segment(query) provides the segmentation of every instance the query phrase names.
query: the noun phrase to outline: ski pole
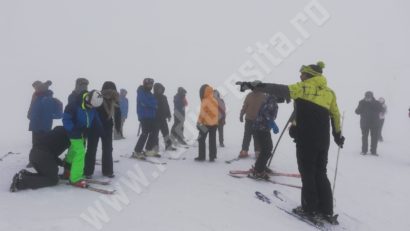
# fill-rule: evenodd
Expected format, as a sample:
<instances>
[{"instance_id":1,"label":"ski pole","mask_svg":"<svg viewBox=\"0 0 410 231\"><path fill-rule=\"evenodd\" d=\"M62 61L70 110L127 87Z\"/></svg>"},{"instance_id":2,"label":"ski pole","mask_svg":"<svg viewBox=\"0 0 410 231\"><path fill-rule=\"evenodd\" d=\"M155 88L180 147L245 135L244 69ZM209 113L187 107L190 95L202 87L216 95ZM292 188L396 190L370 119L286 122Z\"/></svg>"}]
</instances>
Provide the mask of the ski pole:
<instances>
[{"instance_id":1,"label":"ski pole","mask_svg":"<svg viewBox=\"0 0 410 231\"><path fill-rule=\"evenodd\" d=\"M139 137L141 133L141 123L140 123L138 128L137 137Z\"/></svg>"},{"instance_id":2,"label":"ski pole","mask_svg":"<svg viewBox=\"0 0 410 231\"><path fill-rule=\"evenodd\" d=\"M288 120L279 137L278 141L277 141L269 159L268 166L267 166L268 168L271 164L271 162L276 151L282 137L284 133L287 129L287 128L291 122L294 118L295 114L295 111L293 111L290 116Z\"/></svg>"},{"instance_id":3,"label":"ski pole","mask_svg":"<svg viewBox=\"0 0 410 231\"><path fill-rule=\"evenodd\" d=\"M335 172L333 187L332 192L332 198L334 198L334 194L335 190L337 177L338 171L339 160L341 148L339 145L338 149L336 165ZM343 133L343 126L344 122L345 112L343 112L341 126L341 137Z\"/></svg>"}]
</instances>

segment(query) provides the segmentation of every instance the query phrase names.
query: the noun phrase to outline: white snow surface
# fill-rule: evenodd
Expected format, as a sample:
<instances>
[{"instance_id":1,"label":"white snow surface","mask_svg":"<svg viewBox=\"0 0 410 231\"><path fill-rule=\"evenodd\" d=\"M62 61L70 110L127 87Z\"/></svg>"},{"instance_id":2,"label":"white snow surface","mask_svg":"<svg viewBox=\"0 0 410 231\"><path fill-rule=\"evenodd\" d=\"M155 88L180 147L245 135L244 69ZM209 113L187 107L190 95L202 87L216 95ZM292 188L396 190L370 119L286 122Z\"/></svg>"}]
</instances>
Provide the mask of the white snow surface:
<instances>
[{"instance_id":1,"label":"white snow surface","mask_svg":"<svg viewBox=\"0 0 410 231\"><path fill-rule=\"evenodd\" d=\"M293 2L282 0L273 1L215 0L197 2L184 0L166 1L90 0L86 1L21 0L0 2L0 84L3 109L1 114L0 155L12 151L22 154L9 156L0 163L0 230L60 231L73 230L138 230L151 231L172 230L221 231L276 230L315 230L276 208L255 199L255 190L272 197L272 190L279 190L298 205L301 190L248 179L236 179L228 176L228 170L249 169L254 163L254 159L246 159L229 165L224 162L237 156L241 148L243 127L238 118L244 95L225 82L248 61L254 60L245 50L249 47L256 49L256 42L267 43L277 32L282 32L294 43L301 35L290 23L312 1L308 0ZM410 62L408 58L410 35L409 2L404 0L376 1L330 1L318 0L319 4L329 13L330 18L320 27L309 18L303 25L310 36L279 64L269 66L271 70L268 74L259 67L258 71L266 82L289 84L299 81L299 67L322 59L327 65L324 71L330 87L336 92L340 109L345 112L344 131L346 139L345 147L341 151L335 197L335 212L339 214L342 225L334 230L409 230L410 158L408 97ZM54 95L65 103L77 77L87 77L90 81L90 89L100 89L104 81L111 80L129 92L130 110L124 133L128 139L114 142L114 158L121 161L114 166L116 176L110 187L119 190L115 196L103 197L97 193L71 187L62 183L55 187L9 193L12 176L27 164L31 141L26 115L33 90L31 85L34 80L52 80ZM177 153L187 159L178 161L166 159L172 153L165 153L161 160L169 163L161 167L119 156L131 153L135 145L138 123L135 111L135 90L145 77L151 77L165 85L170 105L177 88L183 85L188 91L189 107L186 136L193 140L196 136L194 127L199 103L198 91L201 84L207 83L222 90L229 111L225 130L226 148L218 148L217 163L199 163L192 161L197 155L197 147L186 149L180 148ZM379 144L379 157L360 155L361 137L359 118L353 111L366 90L372 90L377 98L385 97L388 107L384 133L385 141ZM294 142L285 134L275 154L271 168L283 172L297 172ZM328 176L333 185L338 147L332 143L329 152ZM277 124L282 129L292 109L292 104L280 104ZM90 209L98 210L103 215L94 226L83 217L91 217ZM301 180L276 176L276 181L301 185ZM136 176L141 181L129 185L130 174ZM94 176L102 179L99 165ZM242 80L250 81L257 77L241 76ZM279 135L274 135L273 140L275 144Z\"/></svg>"}]
</instances>

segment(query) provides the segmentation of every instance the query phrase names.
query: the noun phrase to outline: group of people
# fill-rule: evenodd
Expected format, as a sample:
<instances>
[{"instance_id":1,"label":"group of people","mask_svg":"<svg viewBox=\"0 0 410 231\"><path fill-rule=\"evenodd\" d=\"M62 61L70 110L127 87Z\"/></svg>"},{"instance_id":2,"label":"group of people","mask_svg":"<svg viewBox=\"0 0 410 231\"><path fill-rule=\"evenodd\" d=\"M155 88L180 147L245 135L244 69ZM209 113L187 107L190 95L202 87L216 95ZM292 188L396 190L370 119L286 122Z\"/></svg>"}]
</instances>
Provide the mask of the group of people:
<instances>
[{"instance_id":1,"label":"group of people","mask_svg":"<svg viewBox=\"0 0 410 231\"><path fill-rule=\"evenodd\" d=\"M366 91L364 99L360 100L359 104L355 111L356 114L360 115L360 125L362 133L362 147L361 154L365 156L368 152L369 144L368 145L369 133L371 140L370 147L370 151L371 155L378 155L377 150L378 143L383 141L382 131L384 123L386 112L387 114L387 107L385 103L385 99L381 97L377 101L371 91Z\"/></svg>"},{"instance_id":2,"label":"group of people","mask_svg":"<svg viewBox=\"0 0 410 231\"><path fill-rule=\"evenodd\" d=\"M272 155L273 145L271 135L271 130L275 134L280 133L275 121L278 111L278 103L294 101L293 106L294 110L289 121L289 133L296 145L297 162L302 181L301 206L295 208L293 212L312 219L320 218L333 222L337 222L333 212L333 197L330 183L327 176L328 151L330 144L330 133L339 148L343 148L345 139L341 131L341 118L334 91L328 87L326 79L323 75L324 62L308 65L303 65L300 69L300 81L294 84L286 85L258 82L239 82L241 91L251 90L244 101L239 120L244 123L244 135L239 158L248 158L250 142L253 136L256 161L252 169L251 177L258 179L268 179L270 173L267 164ZM62 103L53 97L49 89L51 82L32 84L35 89L28 115L30 122L30 129L33 133L33 147L30 153L30 161L38 173L31 173L24 169L14 176L11 191L55 185L58 181L58 165L64 166L64 175L74 186L86 187L86 178L91 178L94 172L96 151L100 138L102 143L102 172L104 176L114 177L112 154L113 133L116 139L123 138L123 126L128 113L128 105L127 92L123 89L118 93L115 83L108 81L103 84L101 91L87 89L88 83L87 79L79 78L76 83L76 88L70 96L66 108L62 114ZM187 91L180 86L174 98L174 124L169 132L168 124L172 117L164 86L147 77L137 91L137 112L142 132L137 141L132 157L143 160L148 156L160 157L159 150L159 132L162 133L166 150L175 150L175 146L187 144L184 135L185 110L188 104L186 96ZM198 136L198 155L194 161L206 161L206 139L209 138L209 161L213 162L217 157L217 143L216 134L219 130L219 146L224 147L223 133L226 117L226 105L219 92L209 85L205 84L200 87L199 93L201 104L197 122ZM361 125L363 137L362 154L366 154L368 150L368 134L372 138L370 152L377 156L377 142L383 140L381 133L387 108L383 98L375 100L372 92L366 92L364 99L360 101L356 111L361 117ZM62 118L64 126L58 126L51 130L52 119ZM67 149L68 153L63 161L58 158ZM48 115L39 116L40 112ZM48 108L42 112L43 107Z\"/></svg>"}]
</instances>

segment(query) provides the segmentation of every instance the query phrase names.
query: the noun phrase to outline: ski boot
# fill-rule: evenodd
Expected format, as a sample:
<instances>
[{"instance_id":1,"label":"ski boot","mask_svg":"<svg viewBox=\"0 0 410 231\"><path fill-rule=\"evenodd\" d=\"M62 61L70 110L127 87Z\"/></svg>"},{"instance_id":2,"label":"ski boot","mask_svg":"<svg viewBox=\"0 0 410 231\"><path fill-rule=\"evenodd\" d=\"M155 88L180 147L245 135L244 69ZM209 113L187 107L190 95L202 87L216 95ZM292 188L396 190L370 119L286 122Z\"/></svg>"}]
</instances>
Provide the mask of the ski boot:
<instances>
[{"instance_id":1,"label":"ski boot","mask_svg":"<svg viewBox=\"0 0 410 231\"><path fill-rule=\"evenodd\" d=\"M87 181L83 179L81 180L80 180L74 183L70 182L71 185L75 187L83 188L87 188L88 186L87 182L85 182Z\"/></svg>"},{"instance_id":2,"label":"ski boot","mask_svg":"<svg viewBox=\"0 0 410 231\"><path fill-rule=\"evenodd\" d=\"M300 205L292 210L293 213L311 222L315 225L319 227L323 227L324 225L324 223L323 216L319 215L318 213L312 212L306 212Z\"/></svg>"},{"instance_id":3,"label":"ski boot","mask_svg":"<svg viewBox=\"0 0 410 231\"><path fill-rule=\"evenodd\" d=\"M248 176L253 179L258 180L269 180L270 176L269 175L266 171L258 172L254 170L248 175Z\"/></svg>"},{"instance_id":4,"label":"ski boot","mask_svg":"<svg viewBox=\"0 0 410 231\"><path fill-rule=\"evenodd\" d=\"M337 214L335 215L326 215L322 214L322 216L323 220L327 222L332 225L339 225L339 223L337 219L338 219L338 215Z\"/></svg>"},{"instance_id":5,"label":"ski boot","mask_svg":"<svg viewBox=\"0 0 410 231\"><path fill-rule=\"evenodd\" d=\"M242 150L239 155L238 157L241 158L245 158L249 157L248 151L246 151Z\"/></svg>"},{"instance_id":6,"label":"ski boot","mask_svg":"<svg viewBox=\"0 0 410 231\"><path fill-rule=\"evenodd\" d=\"M161 156L157 151L153 150L148 150L145 154L145 156L150 157L155 157L160 158Z\"/></svg>"},{"instance_id":7,"label":"ski boot","mask_svg":"<svg viewBox=\"0 0 410 231\"><path fill-rule=\"evenodd\" d=\"M146 158L143 152L133 152L131 156L131 158L139 159L141 160L145 160Z\"/></svg>"},{"instance_id":8,"label":"ski boot","mask_svg":"<svg viewBox=\"0 0 410 231\"><path fill-rule=\"evenodd\" d=\"M22 179L23 174L21 170L20 172L16 173L13 177L12 182L10 188L10 192L15 192L19 191L19 185Z\"/></svg>"}]
</instances>

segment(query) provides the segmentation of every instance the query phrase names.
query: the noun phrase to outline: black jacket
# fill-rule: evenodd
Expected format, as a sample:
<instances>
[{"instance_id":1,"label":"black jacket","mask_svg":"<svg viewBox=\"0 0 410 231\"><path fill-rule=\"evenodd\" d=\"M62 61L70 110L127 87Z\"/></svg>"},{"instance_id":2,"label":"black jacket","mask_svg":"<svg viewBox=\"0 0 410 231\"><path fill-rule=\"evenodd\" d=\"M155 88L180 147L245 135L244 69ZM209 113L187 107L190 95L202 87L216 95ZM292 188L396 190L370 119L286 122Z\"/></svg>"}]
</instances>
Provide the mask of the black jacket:
<instances>
[{"instance_id":1,"label":"black jacket","mask_svg":"<svg viewBox=\"0 0 410 231\"><path fill-rule=\"evenodd\" d=\"M378 126L380 113L384 111L384 109L381 104L381 103L376 100L373 97L371 101L361 100L356 110L355 111L356 114L360 115L361 119L360 122L361 128L367 128L374 127Z\"/></svg>"},{"instance_id":2,"label":"black jacket","mask_svg":"<svg viewBox=\"0 0 410 231\"><path fill-rule=\"evenodd\" d=\"M45 156L51 156L55 158L58 163L59 159L59 156L65 152L65 150L69 148L70 144L70 140L66 131L63 126L56 126L54 129L46 133L38 142L34 144L33 149L40 150L42 151L30 152L30 161L33 162L41 161Z\"/></svg>"},{"instance_id":3,"label":"black jacket","mask_svg":"<svg viewBox=\"0 0 410 231\"><path fill-rule=\"evenodd\" d=\"M164 95L165 89L165 87L159 83L156 83L154 86L154 95L157 100L158 106L156 115L156 119L159 121L165 120L169 118L171 118L171 113L167 97Z\"/></svg>"}]
</instances>

